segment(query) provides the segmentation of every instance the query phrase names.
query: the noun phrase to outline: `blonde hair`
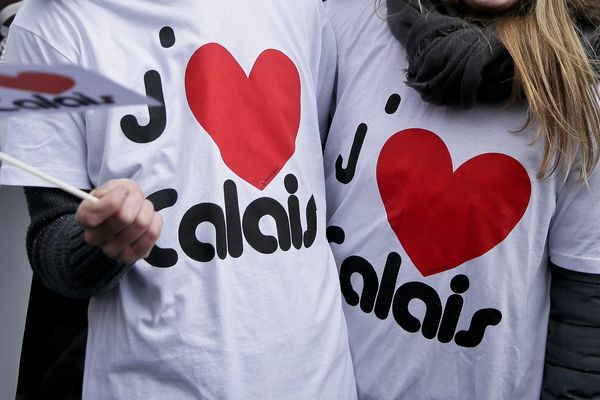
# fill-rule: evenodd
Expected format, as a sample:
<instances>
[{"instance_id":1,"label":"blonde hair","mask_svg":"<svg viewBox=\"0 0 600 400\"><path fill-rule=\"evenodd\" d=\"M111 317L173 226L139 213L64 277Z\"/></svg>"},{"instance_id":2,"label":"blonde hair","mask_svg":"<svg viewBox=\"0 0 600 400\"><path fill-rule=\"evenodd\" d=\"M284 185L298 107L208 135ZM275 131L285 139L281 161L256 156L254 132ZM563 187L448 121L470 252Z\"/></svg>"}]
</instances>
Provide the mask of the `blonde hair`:
<instances>
[{"instance_id":1,"label":"blonde hair","mask_svg":"<svg viewBox=\"0 0 600 400\"><path fill-rule=\"evenodd\" d=\"M545 147L544 157L538 173L538 177L547 177L559 167L567 174L576 163L580 166L579 178L586 181L598 161L598 146L600 142L600 99L598 89L598 77L593 68L593 64L598 62L596 54L590 59L583 46L567 0L535 0L517 13L499 18L495 21L497 35L512 57L515 70L515 84L513 90L513 97L521 93L525 95L528 105L528 121L525 127L533 120L537 122L536 139L543 138ZM578 0L577 5L584 12L586 0ZM596 15L593 10L589 15Z\"/></svg>"},{"instance_id":2,"label":"blonde hair","mask_svg":"<svg viewBox=\"0 0 600 400\"><path fill-rule=\"evenodd\" d=\"M463 15L467 20L480 25L493 25L500 40L512 57L515 73L512 101L524 94L528 104L528 119L523 130L533 121L537 122L535 140L544 140L544 156L538 172L538 178L547 178L560 167L566 177L577 162L580 180L586 181L598 162L600 141L600 96L598 91L599 77L593 67L600 65L600 55L594 53L590 43L586 43L590 51L586 53L581 41L579 28L575 22L576 17L596 27L595 35L600 35L600 0L524 0L516 10L504 15L492 18L479 15ZM441 0L447 4L466 11L460 0ZM421 0L411 0L416 2L421 6Z\"/></svg>"}]
</instances>

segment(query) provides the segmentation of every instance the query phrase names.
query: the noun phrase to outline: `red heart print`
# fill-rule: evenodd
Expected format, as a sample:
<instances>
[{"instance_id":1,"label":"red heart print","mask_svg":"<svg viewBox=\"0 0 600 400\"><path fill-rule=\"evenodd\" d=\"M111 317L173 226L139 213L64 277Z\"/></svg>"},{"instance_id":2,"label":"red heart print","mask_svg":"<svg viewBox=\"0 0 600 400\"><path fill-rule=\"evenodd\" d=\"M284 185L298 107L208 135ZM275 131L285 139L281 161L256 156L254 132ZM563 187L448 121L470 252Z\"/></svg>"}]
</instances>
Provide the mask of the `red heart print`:
<instances>
[{"instance_id":1,"label":"red heart print","mask_svg":"<svg viewBox=\"0 0 600 400\"><path fill-rule=\"evenodd\" d=\"M196 119L216 143L226 165L237 175L260 190L264 189L275 177L295 152L295 142L300 122L300 76L294 64L283 52L272 49L265 50L257 58L248 77L228 50L216 43L209 43L196 50L189 61L186 69L185 82L187 101Z\"/></svg>"},{"instance_id":2,"label":"red heart print","mask_svg":"<svg viewBox=\"0 0 600 400\"><path fill-rule=\"evenodd\" d=\"M489 153L479 155L465 162L454 171L450 154L444 142L433 132L423 129L414 128L401 131L395 134L384 144L377 163L377 182L389 223L410 259L424 277L452 269L487 252L503 241L521 219L529 203L531 192L531 183L525 168L515 159L505 154Z\"/></svg>"},{"instance_id":3,"label":"red heart print","mask_svg":"<svg viewBox=\"0 0 600 400\"><path fill-rule=\"evenodd\" d=\"M0 75L0 86L32 92L45 93L56 95L64 92L75 86L75 81L68 77L56 74L37 72L22 72L15 77Z\"/></svg>"}]
</instances>

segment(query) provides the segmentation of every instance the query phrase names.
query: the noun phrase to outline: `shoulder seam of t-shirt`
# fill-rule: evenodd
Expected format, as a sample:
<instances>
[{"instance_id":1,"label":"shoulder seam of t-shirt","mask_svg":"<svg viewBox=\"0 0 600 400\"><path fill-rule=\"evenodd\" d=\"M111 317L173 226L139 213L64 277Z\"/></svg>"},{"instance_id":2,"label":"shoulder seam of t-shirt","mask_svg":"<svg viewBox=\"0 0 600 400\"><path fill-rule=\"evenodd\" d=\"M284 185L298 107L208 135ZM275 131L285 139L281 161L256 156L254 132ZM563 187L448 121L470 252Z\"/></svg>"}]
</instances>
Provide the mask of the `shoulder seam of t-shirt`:
<instances>
[{"instance_id":1,"label":"shoulder seam of t-shirt","mask_svg":"<svg viewBox=\"0 0 600 400\"><path fill-rule=\"evenodd\" d=\"M38 34L20 25L16 24L12 24L11 26L11 30L15 30L15 28L24 31L24 32L33 36L44 43L46 45L56 52L65 59L68 63L73 64L75 64L72 60L67 57L64 53L48 42L48 41Z\"/></svg>"}]
</instances>

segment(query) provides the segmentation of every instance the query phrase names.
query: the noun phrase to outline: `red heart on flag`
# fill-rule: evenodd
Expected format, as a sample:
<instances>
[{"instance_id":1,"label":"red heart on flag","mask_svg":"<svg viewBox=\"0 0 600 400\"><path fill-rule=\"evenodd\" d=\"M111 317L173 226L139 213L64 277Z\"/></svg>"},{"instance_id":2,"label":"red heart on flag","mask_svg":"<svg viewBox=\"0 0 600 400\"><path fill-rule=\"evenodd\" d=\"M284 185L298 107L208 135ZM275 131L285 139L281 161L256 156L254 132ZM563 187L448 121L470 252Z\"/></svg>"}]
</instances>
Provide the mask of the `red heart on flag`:
<instances>
[{"instance_id":1,"label":"red heart on flag","mask_svg":"<svg viewBox=\"0 0 600 400\"><path fill-rule=\"evenodd\" d=\"M60 75L40 72L22 72L15 77L0 75L0 86L26 91L52 94L56 95L64 92L75 86L75 81L68 77Z\"/></svg>"}]
</instances>

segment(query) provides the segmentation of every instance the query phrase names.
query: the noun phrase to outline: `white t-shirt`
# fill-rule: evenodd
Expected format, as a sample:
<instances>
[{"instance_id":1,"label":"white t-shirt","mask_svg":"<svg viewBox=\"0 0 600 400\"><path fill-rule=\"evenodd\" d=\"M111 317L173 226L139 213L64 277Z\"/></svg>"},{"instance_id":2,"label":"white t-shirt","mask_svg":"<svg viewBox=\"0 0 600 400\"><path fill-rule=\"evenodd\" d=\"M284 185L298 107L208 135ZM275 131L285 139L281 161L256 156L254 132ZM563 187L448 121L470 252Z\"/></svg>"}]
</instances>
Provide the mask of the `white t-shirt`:
<instances>
[{"instance_id":1,"label":"white t-shirt","mask_svg":"<svg viewBox=\"0 0 600 400\"><path fill-rule=\"evenodd\" d=\"M339 269L352 355L360 399L435 399L452 400L539 399L549 310L549 263L583 272L600 274L600 173L595 169L588 186L577 184L578 170L570 175L565 183L558 173L543 181L536 178L543 154L543 143L533 142L532 128L519 133L527 118L524 106L479 106L469 111L427 104L405 83L406 51L388 30L385 6L374 8L373 2L360 0L329 0L328 8L338 47L337 108L325 150L326 184L328 192L328 230Z\"/></svg>"},{"instance_id":2,"label":"white t-shirt","mask_svg":"<svg viewBox=\"0 0 600 400\"><path fill-rule=\"evenodd\" d=\"M335 48L320 0L186 1L97 0L93 1L29 0L17 16L8 41L7 62L48 63L73 63L108 76L124 86L164 99L165 108L149 110L140 106L73 114L12 118L4 124L2 148L8 153L80 188L92 188L112 178L132 178L156 204L166 222L151 257L137 263L114 290L92 298L89 311L89 334L85 367L84 399L355 399L356 393L334 260L325 236L325 198L317 99L324 100L320 117L327 117L328 89L333 87ZM41 185L46 184L7 166L2 168L2 184Z\"/></svg>"}]
</instances>

